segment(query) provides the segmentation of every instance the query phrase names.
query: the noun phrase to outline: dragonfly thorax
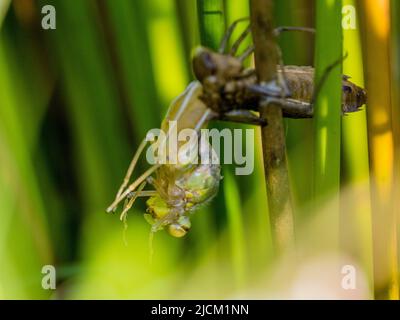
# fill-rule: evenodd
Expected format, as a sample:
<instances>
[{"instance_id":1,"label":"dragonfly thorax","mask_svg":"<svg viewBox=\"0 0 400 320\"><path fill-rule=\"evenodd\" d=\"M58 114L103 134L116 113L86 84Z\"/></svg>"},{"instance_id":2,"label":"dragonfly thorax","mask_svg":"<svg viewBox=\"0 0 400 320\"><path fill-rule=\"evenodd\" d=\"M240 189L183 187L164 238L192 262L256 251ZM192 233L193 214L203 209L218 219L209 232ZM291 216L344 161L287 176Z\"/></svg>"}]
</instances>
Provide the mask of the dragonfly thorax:
<instances>
[{"instance_id":1,"label":"dragonfly thorax","mask_svg":"<svg viewBox=\"0 0 400 320\"><path fill-rule=\"evenodd\" d=\"M148 199L147 204L147 219L152 225L152 231L155 232L165 228L172 236L181 237L185 235L190 228L190 214L200 206L205 204L209 201L217 194L221 178L220 171L220 165L217 156L212 148L200 148L200 153L210 153L209 157L210 163L200 163L195 165L182 167L178 170L173 166L162 166L157 173L157 178L153 183L159 194Z\"/></svg>"},{"instance_id":2,"label":"dragonfly thorax","mask_svg":"<svg viewBox=\"0 0 400 320\"><path fill-rule=\"evenodd\" d=\"M229 56L211 51L212 50L202 47L196 49L193 59L193 71L197 79L201 82L206 78L210 76L216 76L218 80L224 83L228 80L236 77L241 74L243 69L243 65L241 61L237 58L233 56Z\"/></svg>"}]
</instances>

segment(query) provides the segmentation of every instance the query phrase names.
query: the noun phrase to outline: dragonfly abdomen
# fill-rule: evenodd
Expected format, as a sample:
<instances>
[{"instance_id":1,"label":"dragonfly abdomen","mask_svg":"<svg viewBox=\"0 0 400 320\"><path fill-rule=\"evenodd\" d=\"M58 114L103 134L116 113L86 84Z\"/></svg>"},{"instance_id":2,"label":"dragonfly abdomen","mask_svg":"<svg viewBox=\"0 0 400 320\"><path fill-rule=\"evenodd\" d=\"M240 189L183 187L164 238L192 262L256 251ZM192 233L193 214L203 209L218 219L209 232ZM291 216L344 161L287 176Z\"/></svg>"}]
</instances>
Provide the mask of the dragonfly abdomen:
<instances>
[{"instance_id":1,"label":"dragonfly abdomen","mask_svg":"<svg viewBox=\"0 0 400 320\"><path fill-rule=\"evenodd\" d=\"M314 92L316 86L314 84L314 68L307 66L285 66L283 71L281 67L277 71L284 76L284 78L291 94L291 98L299 101L309 103L313 102L315 93ZM342 86L342 112L345 113L358 111L366 102L367 98L367 94L365 90L350 81L348 76L343 75Z\"/></svg>"}]
</instances>

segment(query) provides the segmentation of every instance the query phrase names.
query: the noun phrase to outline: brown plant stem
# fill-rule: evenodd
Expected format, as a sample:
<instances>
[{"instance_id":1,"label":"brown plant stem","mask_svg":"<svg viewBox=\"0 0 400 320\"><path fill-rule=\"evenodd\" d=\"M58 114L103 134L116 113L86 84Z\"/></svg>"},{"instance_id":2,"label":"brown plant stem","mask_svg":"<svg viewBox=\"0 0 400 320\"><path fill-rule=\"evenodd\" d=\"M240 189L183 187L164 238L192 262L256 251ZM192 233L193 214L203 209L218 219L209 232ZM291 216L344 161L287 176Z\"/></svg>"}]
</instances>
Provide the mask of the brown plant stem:
<instances>
[{"instance_id":1,"label":"brown plant stem","mask_svg":"<svg viewBox=\"0 0 400 320\"><path fill-rule=\"evenodd\" d=\"M264 103L264 105L260 105L260 115L267 120L268 125L262 128L262 137L265 177L267 188L267 192L273 239L276 251L276 253L280 253L285 248L292 243L294 236L293 223L293 219L288 172L287 165L285 139L281 108L277 105ZM276 81L278 57L277 52L277 46L273 32L273 0L250 0L251 20L253 40L255 47L255 62L259 83Z\"/></svg>"},{"instance_id":2,"label":"brown plant stem","mask_svg":"<svg viewBox=\"0 0 400 320\"><path fill-rule=\"evenodd\" d=\"M398 119L393 118L394 107L391 95L392 81L391 77L392 67L390 59L390 50L391 46L390 39L391 32L390 19L390 0L381 1L364 0L358 2L362 19L363 41L366 72L366 88L368 92L368 105L367 109L368 125L369 155L371 175L371 193L373 237L374 283L375 299L399 299L399 284L397 260L397 213L399 209L394 206L397 197L395 193L396 161L395 147L396 135L396 123Z\"/></svg>"}]
</instances>

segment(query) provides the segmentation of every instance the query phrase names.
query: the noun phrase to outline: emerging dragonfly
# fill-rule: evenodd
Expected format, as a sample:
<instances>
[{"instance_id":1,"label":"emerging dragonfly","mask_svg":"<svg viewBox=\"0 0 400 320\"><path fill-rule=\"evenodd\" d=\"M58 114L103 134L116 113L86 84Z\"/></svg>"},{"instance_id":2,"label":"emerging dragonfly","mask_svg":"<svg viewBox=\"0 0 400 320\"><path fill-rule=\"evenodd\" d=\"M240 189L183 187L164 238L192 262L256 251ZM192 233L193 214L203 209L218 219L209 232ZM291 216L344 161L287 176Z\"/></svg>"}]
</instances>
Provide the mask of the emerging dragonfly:
<instances>
[{"instance_id":1,"label":"emerging dragonfly","mask_svg":"<svg viewBox=\"0 0 400 320\"><path fill-rule=\"evenodd\" d=\"M248 47L240 56L235 55L244 38L250 33L250 26L243 32L227 53L227 44L237 24L246 19L240 19L229 27L222 41L218 53L206 48L198 48L193 58L193 71L198 81L191 82L186 90L172 102L166 116L161 125L163 132L169 132L171 121L175 121L178 131L189 128L198 131L206 126L210 120L223 120L258 125L266 125L265 121L254 112L258 110L259 102L265 99L281 105L285 117L304 118L313 117L314 85L314 71L313 67L278 66L277 83L262 85L258 83L254 69L244 67L243 62L254 50L253 46ZM151 234L165 228L171 236L183 237L191 227L190 216L198 207L210 201L217 193L221 178L219 161L213 161L209 164L185 163L167 164L157 163L152 166L128 186L133 171L148 141L144 139L134 156L114 201L106 211L113 212L121 202L125 202L120 218L125 221L128 211L138 197L148 197L146 218L152 226ZM366 91L350 82L348 77L343 76L342 97L342 113L358 111L366 101ZM208 157L215 160L217 156L212 148L202 146L198 152L200 157ZM313 31L309 28L282 27L275 30L277 36L283 31ZM153 186L155 190L144 190L147 183ZM167 138L158 143L165 144L169 138L167 134Z\"/></svg>"}]
</instances>

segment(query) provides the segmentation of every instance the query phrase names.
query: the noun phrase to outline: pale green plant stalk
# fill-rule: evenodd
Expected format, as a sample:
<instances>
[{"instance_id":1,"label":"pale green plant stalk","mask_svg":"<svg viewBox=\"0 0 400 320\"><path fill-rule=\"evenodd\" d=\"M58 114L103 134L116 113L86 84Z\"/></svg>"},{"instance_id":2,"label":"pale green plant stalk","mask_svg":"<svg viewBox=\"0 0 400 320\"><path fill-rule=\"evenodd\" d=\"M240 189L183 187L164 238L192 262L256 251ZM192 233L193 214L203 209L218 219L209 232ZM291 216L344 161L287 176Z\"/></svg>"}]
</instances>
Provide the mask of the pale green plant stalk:
<instances>
[{"instance_id":1,"label":"pale green plant stalk","mask_svg":"<svg viewBox=\"0 0 400 320\"><path fill-rule=\"evenodd\" d=\"M224 189L224 193L227 211L228 226L228 230L230 237L229 239L231 247L231 251L233 266L233 272L235 279L235 283L236 289L242 288L245 283L246 267L246 262L245 243L243 226L241 204L241 199L237 183L236 183L232 172L228 170L224 170L224 178L223 183L225 184Z\"/></svg>"},{"instance_id":2,"label":"pale green plant stalk","mask_svg":"<svg viewBox=\"0 0 400 320\"><path fill-rule=\"evenodd\" d=\"M316 201L316 209L319 210L317 202L324 198L332 197L330 200L334 202L332 207L335 212L328 228L333 228L339 235L339 200L338 198L340 190L340 150L341 128L341 90L342 72L341 63L330 71L326 78L318 95L314 108L314 130L313 189L314 199ZM317 32L316 37L315 60L316 73L315 76L315 88L320 83L329 68L342 57L341 1L331 0L316 1L316 28Z\"/></svg>"},{"instance_id":3,"label":"pale green plant stalk","mask_svg":"<svg viewBox=\"0 0 400 320\"><path fill-rule=\"evenodd\" d=\"M0 0L0 29L3 21L3 19L4 19L8 9L11 2L11 0Z\"/></svg>"},{"instance_id":4,"label":"pale green plant stalk","mask_svg":"<svg viewBox=\"0 0 400 320\"><path fill-rule=\"evenodd\" d=\"M373 282L372 258L372 237L371 210L369 180L369 162L366 111L365 106L363 111L342 117L342 137L341 141L342 163L342 182L344 198L341 202L341 242L345 251L358 261L363 271L367 276L371 287ZM353 82L364 88L363 61L360 34L360 24L355 0L343 0L343 54L348 56L343 63L343 73L350 76ZM351 199L359 198L363 201L351 201Z\"/></svg>"},{"instance_id":5,"label":"pale green plant stalk","mask_svg":"<svg viewBox=\"0 0 400 320\"><path fill-rule=\"evenodd\" d=\"M198 22L199 24L201 46L202 45L215 50L218 49L221 40L224 34L225 29L224 6L224 0L198 0L197 3Z\"/></svg>"},{"instance_id":6,"label":"pale green plant stalk","mask_svg":"<svg viewBox=\"0 0 400 320\"><path fill-rule=\"evenodd\" d=\"M240 288L244 283L245 267L246 261L245 256L243 222L242 219L241 205L237 183L233 178L233 173L227 168L223 168L223 174L226 178L221 181L221 191L224 195L227 218L229 239L231 248L232 269L235 282L233 287ZM225 5L224 1L206 0L199 0L197 3L199 22L201 46L202 45L217 51L225 32Z\"/></svg>"},{"instance_id":7,"label":"pale green plant stalk","mask_svg":"<svg viewBox=\"0 0 400 320\"><path fill-rule=\"evenodd\" d=\"M312 172L312 163L310 160L310 155L313 151L313 132L312 119L284 119L289 173L293 198L295 230L301 224L304 217L312 213L308 210L298 210L309 204L312 197L312 179L310 179L310 172ZM283 57L283 61L285 65L313 65L312 61L315 35L304 32L288 32L283 34L279 37L278 42L281 48ZM314 27L311 17L313 13L311 0L284 0L282 1L277 1L275 9L276 15L276 26L282 26L286 25L293 26L301 26Z\"/></svg>"},{"instance_id":8,"label":"pale green plant stalk","mask_svg":"<svg viewBox=\"0 0 400 320\"><path fill-rule=\"evenodd\" d=\"M14 58L16 54L6 37L0 34L0 93L1 97L0 118L0 184L2 192L0 198L0 219L2 223L0 229L0 267L2 271L0 275L0 294L6 299L26 299L32 296L46 298L47 294L41 288L31 284L30 280L40 282L40 270L41 266L54 263L52 246L48 231L49 227L46 220L45 199L41 192L29 142L23 126L25 120L21 118L21 111L24 107L31 106L26 89L20 82L26 71L18 68L20 62ZM37 131L31 133L36 135Z\"/></svg>"}]
</instances>

